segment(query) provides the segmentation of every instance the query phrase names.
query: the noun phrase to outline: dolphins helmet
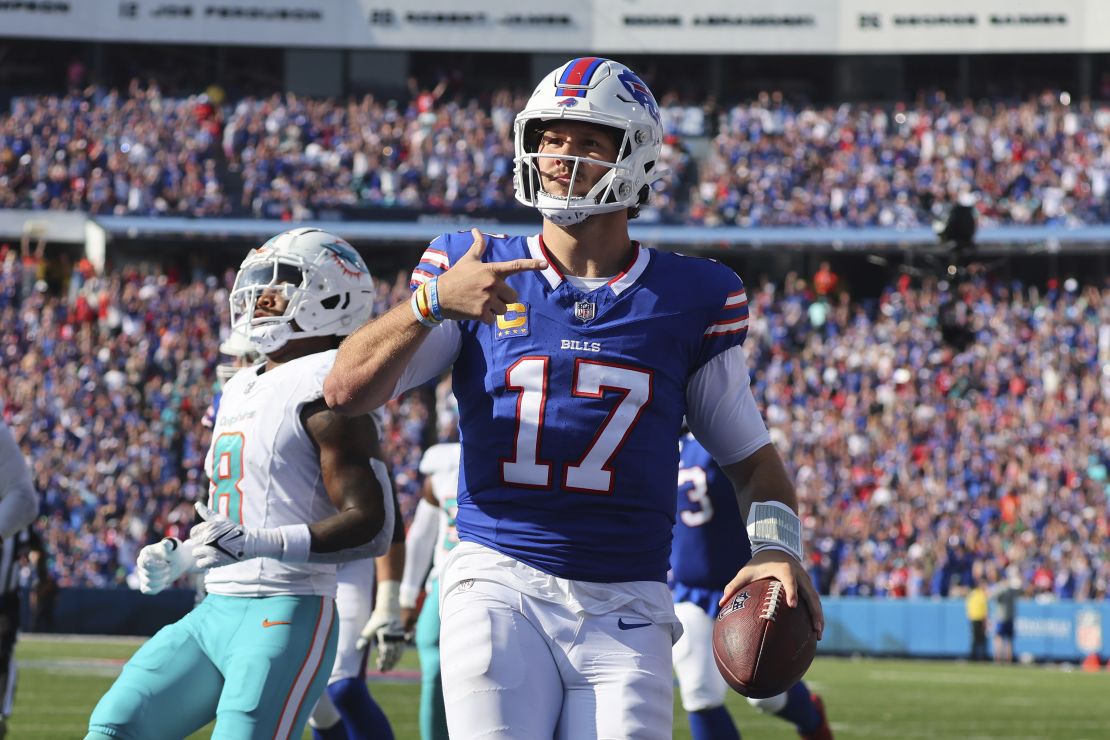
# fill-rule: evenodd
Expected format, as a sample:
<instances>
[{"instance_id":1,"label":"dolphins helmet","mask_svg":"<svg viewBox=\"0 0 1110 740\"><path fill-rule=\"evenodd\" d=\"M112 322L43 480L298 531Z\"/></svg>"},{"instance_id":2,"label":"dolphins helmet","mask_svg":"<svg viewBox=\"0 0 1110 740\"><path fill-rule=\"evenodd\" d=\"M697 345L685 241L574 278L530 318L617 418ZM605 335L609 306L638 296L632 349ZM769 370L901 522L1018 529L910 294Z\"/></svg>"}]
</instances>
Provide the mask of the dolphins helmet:
<instances>
[{"instance_id":1,"label":"dolphins helmet","mask_svg":"<svg viewBox=\"0 0 1110 740\"><path fill-rule=\"evenodd\" d=\"M370 318L373 307L373 284L368 268L359 253L343 239L316 228L297 228L277 235L249 253L242 263L230 295L232 330L245 334L260 353L267 354L278 350L291 340L317 336L347 336ZM288 301L281 316L255 316L258 300L268 290L280 291Z\"/></svg>"}]
</instances>

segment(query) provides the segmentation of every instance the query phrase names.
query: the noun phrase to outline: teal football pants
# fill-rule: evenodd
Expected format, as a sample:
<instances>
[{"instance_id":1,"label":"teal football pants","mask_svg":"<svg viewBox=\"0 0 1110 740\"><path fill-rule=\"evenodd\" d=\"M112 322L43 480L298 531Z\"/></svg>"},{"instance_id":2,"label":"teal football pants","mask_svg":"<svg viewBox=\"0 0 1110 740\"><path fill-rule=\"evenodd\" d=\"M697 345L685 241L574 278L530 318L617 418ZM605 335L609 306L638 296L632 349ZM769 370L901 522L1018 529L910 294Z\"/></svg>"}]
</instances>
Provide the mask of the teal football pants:
<instances>
[{"instance_id":1,"label":"teal football pants","mask_svg":"<svg viewBox=\"0 0 1110 740\"><path fill-rule=\"evenodd\" d=\"M317 596L234 597L210 594L195 609L179 621L160 630L136 652L91 714L88 740L107 737L122 740L174 740L185 737L216 718L213 740L252 740L259 738L299 738L317 699L324 690L336 655L337 633L334 599Z\"/></svg>"},{"instance_id":2,"label":"teal football pants","mask_svg":"<svg viewBox=\"0 0 1110 740\"><path fill-rule=\"evenodd\" d=\"M421 669L420 724L421 740L448 740L448 733L444 705L440 666L439 636L440 632L439 601L439 580L435 579L429 589L416 625L415 641L418 651Z\"/></svg>"}]
</instances>

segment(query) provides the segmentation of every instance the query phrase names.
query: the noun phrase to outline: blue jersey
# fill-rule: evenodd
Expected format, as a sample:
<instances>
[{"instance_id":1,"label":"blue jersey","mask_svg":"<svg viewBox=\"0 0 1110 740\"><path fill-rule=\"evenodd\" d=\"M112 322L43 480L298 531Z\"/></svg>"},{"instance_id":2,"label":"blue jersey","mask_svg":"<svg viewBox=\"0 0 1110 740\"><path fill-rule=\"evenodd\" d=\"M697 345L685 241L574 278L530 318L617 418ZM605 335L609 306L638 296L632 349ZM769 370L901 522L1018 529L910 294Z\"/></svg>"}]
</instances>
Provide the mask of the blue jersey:
<instances>
[{"instance_id":1,"label":"blue jersey","mask_svg":"<svg viewBox=\"0 0 1110 740\"><path fill-rule=\"evenodd\" d=\"M686 407L686 386L693 374L714 357L744 341L747 323L747 302L742 282L731 270L716 262L634 246L632 259L624 271L599 288L584 293L562 278L539 238L489 236L483 260L491 263L531 257L546 259L551 268L512 275L506 280L520 296L494 324L460 321L461 346L453 368L453 389L458 401L462 450L456 523L460 540L480 543L551 575L591 582L665 581L675 513L675 472L678 467L677 441ZM413 288L455 263L472 245L470 233L446 234L433 241L413 274Z\"/></svg>"},{"instance_id":2,"label":"blue jersey","mask_svg":"<svg viewBox=\"0 0 1110 740\"><path fill-rule=\"evenodd\" d=\"M702 445L688 434L683 438L678 479L678 514L674 528L674 543L671 555L672 578L676 592L681 586L714 591L720 591L751 558L751 548L732 483Z\"/></svg>"}]
</instances>

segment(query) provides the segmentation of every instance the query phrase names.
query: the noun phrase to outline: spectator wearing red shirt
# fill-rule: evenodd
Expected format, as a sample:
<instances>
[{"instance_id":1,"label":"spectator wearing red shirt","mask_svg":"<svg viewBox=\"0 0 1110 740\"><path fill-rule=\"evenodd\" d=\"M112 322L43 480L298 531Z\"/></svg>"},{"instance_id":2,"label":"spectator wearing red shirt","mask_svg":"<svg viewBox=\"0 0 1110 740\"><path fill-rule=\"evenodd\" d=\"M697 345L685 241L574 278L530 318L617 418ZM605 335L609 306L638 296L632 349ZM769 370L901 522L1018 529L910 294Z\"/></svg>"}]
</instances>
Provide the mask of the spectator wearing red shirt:
<instances>
[{"instance_id":1,"label":"spectator wearing red shirt","mask_svg":"<svg viewBox=\"0 0 1110 740\"><path fill-rule=\"evenodd\" d=\"M818 297L827 299L831 297L835 292L839 282L839 276L831 270L829 262L823 260L813 278L813 283L814 289Z\"/></svg>"}]
</instances>

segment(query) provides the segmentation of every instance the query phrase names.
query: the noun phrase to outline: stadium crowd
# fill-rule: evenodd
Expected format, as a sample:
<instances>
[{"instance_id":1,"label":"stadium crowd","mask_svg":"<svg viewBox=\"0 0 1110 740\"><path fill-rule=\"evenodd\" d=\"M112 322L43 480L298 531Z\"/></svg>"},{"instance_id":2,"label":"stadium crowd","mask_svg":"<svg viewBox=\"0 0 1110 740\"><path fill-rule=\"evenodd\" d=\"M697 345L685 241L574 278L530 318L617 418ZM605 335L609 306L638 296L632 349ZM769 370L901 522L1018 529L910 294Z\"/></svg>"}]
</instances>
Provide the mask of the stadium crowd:
<instances>
[{"instance_id":1,"label":"stadium crowd","mask_svg":"<svg viewBox=\"0 0 1110 740\"><path fill-rule=\"evenodd\" d=\"M43 499L40 526L58 586L108 586L126 583L139 549L155 535L185 536L193 521L192 502L208 492L203 463L210 437L202 421L217 389L214 368L222 359L217 350L229 323L227 296L235 274L184 276L172 271L158 274L130 268L85 281L75 269L64 292L55 291L14 249L0 245L0 313L6 324L0 335L5 360L0 365L0 412L33 461L33 477ZM417 471L429 405L419 393L389 405L386 426L387 455L404 502L415 507L420 480ZM379 307L390 305L407 286L407 275L377 283Z\"/></svg>"},{"instance_id":2,"label":"stadium crowd","mask_svg":"<svg viewBox=\"0 0 1110 740\"><path fill-rule=\"evenodd\" d=\"M433 212L468 213L516 207L512 187L512 120L526 98L505 88L470 98L414 88L408 99L307 99L291 94L224 100L222 95L165 96L156 84L133 82L125 92L92 87L66 95L17 98L0 119L0 208L76 209L98 214L261 217L306 220L339 210L409 208ZM1091 224L1110 220L1110 106L1048 92L1027 100L951 101L936 93L912 103L823 107L793 102L774 92L728 106L711 99L695 105L668 93L660 98L666 136L663 157L674 174L642 217L676 223L753 226L922 226L933 222L938 206L974 192L982 224Z\"/></svg>"},{"instance_id":3,"label":"stadium crowd","mask_svg":"<svg viewBox=\"0 0 1110 740\"><path fill-rule=\"evenodd\" d=\"M750 283L752 321L748 342L754 389L779 447L797 477L812 574L823 593L898 597L949 594L975 577L998 578L1008 566L1021 568L1028 594L1098 600L1110 597L1110 561L1102 545L1110 535L1110 506L1110 286L1083 286L1072 280L1042 290L979 276L954 286L902 277L873 301L857 301L827 273L818 280L791 275L782 283ZM0 315L4 361L0 365L0 411L33 461L35 481L43 498L40 525L59 586L125 585L140 547L166 533L182 534L192 522L191 502L207 489L202 468L208 434L201 421L214 393L218 347L228 322L226 295L234 273L188 275L126 267L98 276L75 269L53 286L12 248L0 247ZM406 511L416 505L420 483L417 466L423 447L434 441L435 393L429 387L387 407L386 449ZM962 352L944 343L936 320L944 302L957 302L977 340ZM377 279L379 309L406 295L407 274Z\"/></svg>"},{"instance_id":4,"label":"stadium crowd","mask_svg":"<svg viewBox=\"0 0 1110 740\"><path fill-rule=\"evenodd\" d=\"M930 279L916 287L904 276L872 305L852 301L846 292L826 298L788 278L785 291L766 285L753 295L750 351L754 386L776 441L795 473L807 528L812 575L824 593L899 597L947 594L970 586L973 577L997 584L1010 564L1020 568L1030 595L1103 600L1110 592L1110 562L1103 547L1110 533L1108 468L1110 453L1110 286L1082 286L1072 278L1045 291L981 277L949 287ZM957 303L975 340L962 352L947 345L937 324L942 303Z\"/></svg>"}]
</instances>

